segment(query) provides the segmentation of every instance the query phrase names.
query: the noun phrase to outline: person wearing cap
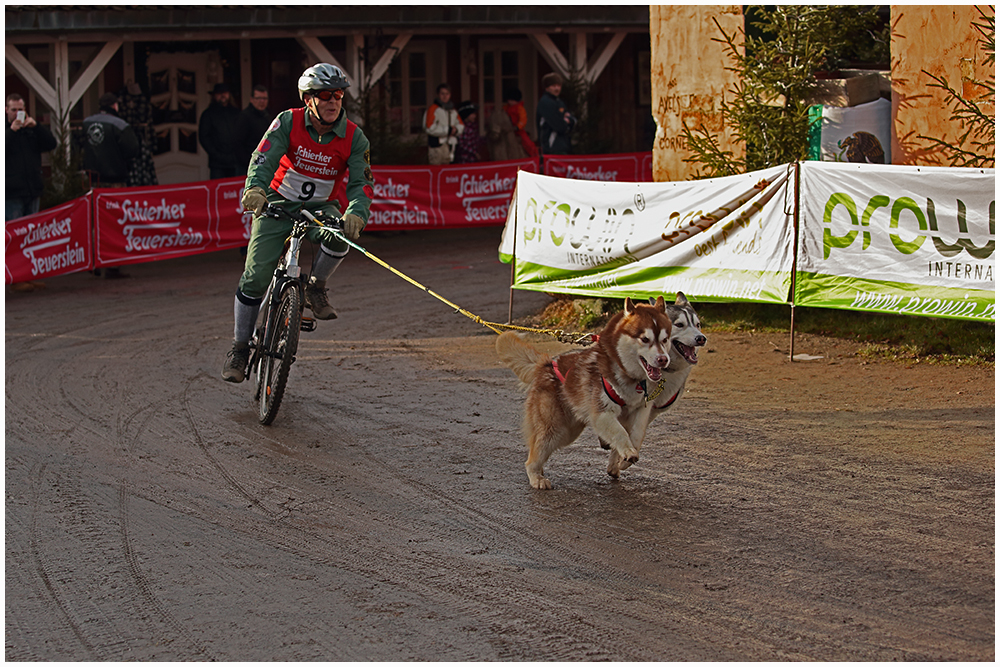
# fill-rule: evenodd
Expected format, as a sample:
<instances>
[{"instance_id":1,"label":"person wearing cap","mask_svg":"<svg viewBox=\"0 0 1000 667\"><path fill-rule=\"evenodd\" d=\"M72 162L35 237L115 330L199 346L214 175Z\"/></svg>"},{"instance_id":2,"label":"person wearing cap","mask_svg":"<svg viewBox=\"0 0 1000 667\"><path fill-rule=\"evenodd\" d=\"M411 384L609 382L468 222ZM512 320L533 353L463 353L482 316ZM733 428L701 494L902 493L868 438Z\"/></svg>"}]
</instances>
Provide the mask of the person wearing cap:
<instances>
[{"instance_id":1,"label":"person wearing cap","mask_svg":"<svg viewBox=\"0 0 1000 667\"><path fill-rule=\"evenodd\" d=\"M428 109L425 116L425 131L428 136L428 162L432 165L450 164L453 160L458 138L465 129L451 100L451 90L449 84L443 83L437 87L435 100Z\"/></svg>"},{"instance_id":2,"label":"person wearing cap","mask_svg":"<svg viewBox=\"0 0 1000 667\"><path fill-rule=\"evenodd\" d=\"M341 68L321 62L306 69L298 79L298 88L304 107L282 111L272 122L252 154L241 202L243 209L254 213L244 270L238 284L234 302L234 339L221 374L226 381L237 383L246 379L250 340L262 300L293 224L287 220L262 217L263 210L270 202L293 212L304 208L314 213L342 217L344 235L355 242L369 219L371 202L374 197L374 181L370 165L370 143L361 128L347 118L342 99L350 84ZM327 284L349 250L347 243L320 229L310 229L306 238L318 245L305 290L305 303L316 319L333 319L338 316L328 301ZM341 195L348 204L341 210Z\"/></svg>"},{"instance_id":3,"label":"person wearing cap","mask_svg":"<svg viewBox=\"0 0 1000 667\"><path fill-rule=\"evenodd\" d=\"M536 120L538 127L540 145L542 154L569 154L571 150L570 135L576 123L576 119L568 110L565 103L559 97L563 83L562 77L557 73L552 72L545 75L542 80L542 85L544 92L536 108Z\"/></svg>"},{"instance_id":4,"label":"person wearing cap","mask_svg":"<svg viewBox=\"0 0 1000 667\"><path fill-rule=\"evenodd\" d=\"M99 112L84 119L82 129L83 169L91 173L94 187L125 187L130 166L130 160L139 154L140 145L133 129L125 120L118 116L119 99L112 93L104 93L99 99Z\"/></svg>"},{"instance_id":5,"label":"person wearing cap","mask_svg":"<svg viewBox=\"0 0 1000 667\"><path fill-rule=\"evenodd\" d=\"M217 83L212 92L212 101L209 106L202 114L199 122L198 135L199 142L208 155L208 163L211 180L242 175L248 165L239 163L236 129L240 112L232 103L230 89L225 83Z\"/></svg>"},{"instance_id":6,"label":"person wearing cap","mask_svg":"<svg viewBox=\"0 0 1000 667\"><path fill-rule=\"evenodd\" d=\"M458 138L455 154L454 163L471 163L478 162L483 159L482 152L484 142L480 134L478 119L478 107L470 101L466 101L459 104L458 113L464 126L464 130Z\"/></svg>"}]
</instances>

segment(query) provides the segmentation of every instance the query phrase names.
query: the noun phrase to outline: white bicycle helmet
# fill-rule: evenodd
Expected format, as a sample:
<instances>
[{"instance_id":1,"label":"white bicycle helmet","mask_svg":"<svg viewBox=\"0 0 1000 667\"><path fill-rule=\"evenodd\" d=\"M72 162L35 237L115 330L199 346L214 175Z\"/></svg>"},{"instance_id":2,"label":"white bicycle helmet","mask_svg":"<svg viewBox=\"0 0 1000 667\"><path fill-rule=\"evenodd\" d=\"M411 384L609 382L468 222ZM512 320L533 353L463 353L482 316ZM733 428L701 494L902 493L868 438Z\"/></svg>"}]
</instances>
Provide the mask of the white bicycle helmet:
<instances>
[{"instance_id":1,"label":"white bicycle helmet","mask_svg":"<svg viewBox=\"0 0 1000 667\"><path fill-rule=\"evenodd\" d=\"M345 74L339 67L326 63L319 63L306 69L298 79L298 88L301 98L304 102L304 93L323 90L347 89L350 84Z\"/></svg>"}]
</instances>

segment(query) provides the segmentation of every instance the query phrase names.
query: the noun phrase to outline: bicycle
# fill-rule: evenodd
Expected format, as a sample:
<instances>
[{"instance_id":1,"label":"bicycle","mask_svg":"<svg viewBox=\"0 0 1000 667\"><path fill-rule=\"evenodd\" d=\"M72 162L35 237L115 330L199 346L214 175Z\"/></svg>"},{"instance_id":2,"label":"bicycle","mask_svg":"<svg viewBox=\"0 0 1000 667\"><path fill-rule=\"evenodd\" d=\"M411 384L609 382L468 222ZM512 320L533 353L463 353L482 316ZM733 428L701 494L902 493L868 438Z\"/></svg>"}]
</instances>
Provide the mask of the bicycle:
<instances>
[{"instance_id":1,"label":"bicycle","mask_svg":"<svg viewBox=\"0 0 1000 667\"><path fill-rule=\"evenodd\" d=\"M275 418L282 400L291 366L295 361L300 331L315 331L316 319L303 316L305 280L298 262L303 239L310 228L318 226L328 228L337 233L342 232L342 219L323 216L323 221L304 208L297 214L270 203L262 212L262 216L278 219L283 217L294 223L287 244L287 249L278 264L262 301L262 305L250 343L251 351L248 367L254 374L254 400L258 405L258 420L263 425L270 425Z\"/></svg>"}]
</instances>

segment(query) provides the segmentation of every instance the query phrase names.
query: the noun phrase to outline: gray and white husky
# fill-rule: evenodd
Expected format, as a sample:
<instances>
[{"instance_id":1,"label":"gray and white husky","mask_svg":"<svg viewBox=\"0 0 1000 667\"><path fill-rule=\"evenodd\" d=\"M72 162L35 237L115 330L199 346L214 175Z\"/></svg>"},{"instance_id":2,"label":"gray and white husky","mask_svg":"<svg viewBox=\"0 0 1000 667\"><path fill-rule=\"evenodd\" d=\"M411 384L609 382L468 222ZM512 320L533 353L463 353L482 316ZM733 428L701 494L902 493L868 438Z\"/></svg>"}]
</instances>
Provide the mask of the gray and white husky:
<instances>
[{"instance_id":1,"label":"gray and white husky","mask_svg":"<svg viewBox=\"0 0 1000 667\"><path fill-rule=\"evenodd\" d=\"M640 440L644 437L645 431L652 420L669 409L682 395L690 371L698 362L697 348L702 347L707 344L707 337L701 332L701 322L695 310L682 292L677 292L675 303L666 306L666 312L672 323L670 341L675 354L670 354L670 361L662 376L664 381L649 410L632 413L636 423L625 426L629 431L637 434ZM629 467L632 462L622 457L616 450L611 450L607 471L610 476L617 478L620 471ZM609 445L601 439L601 446L605 449L610 449Z\"/></svg>"}]
</instances>

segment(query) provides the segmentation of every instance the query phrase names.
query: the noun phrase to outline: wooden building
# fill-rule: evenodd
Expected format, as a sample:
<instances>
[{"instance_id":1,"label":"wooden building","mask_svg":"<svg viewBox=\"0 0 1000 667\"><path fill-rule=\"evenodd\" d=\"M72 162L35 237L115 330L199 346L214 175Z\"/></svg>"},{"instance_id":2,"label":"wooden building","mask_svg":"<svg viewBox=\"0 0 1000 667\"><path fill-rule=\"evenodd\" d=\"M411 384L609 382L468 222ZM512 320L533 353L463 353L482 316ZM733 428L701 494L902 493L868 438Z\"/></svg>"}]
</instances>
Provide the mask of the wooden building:
<instances>
[{"instance_id":1,"label":"wooden building","mask_svg":"<svg viewBox=\"0 0 1000 667\"><path fill-rule=\"evenodd\" d=\"M421 117L440 82L451 84L454 101L471 100L480 106L480 127L509 85L520 88L529 117L533 119L542 76L553 70L590 88L588 108L594 120L590 141L607 152L632 152L651 148L649 6L540 5L536 6L303 6L9 6L5 7L6 92L21 92L32 115L52 121L65 115L73 125L97 110L98 96L137 84L154 105L155 163L160 183L207 179L207 159L197 141L197 121L215 83L227 82L239 107L246 107L254 84L269 88L271 112L299 105L295 82L304 68L319 61L341 65L351 80L348 103L358 103L365 91L377 91L378 104L403 139L418 137Z\"/></svg>"}]
</instances>

